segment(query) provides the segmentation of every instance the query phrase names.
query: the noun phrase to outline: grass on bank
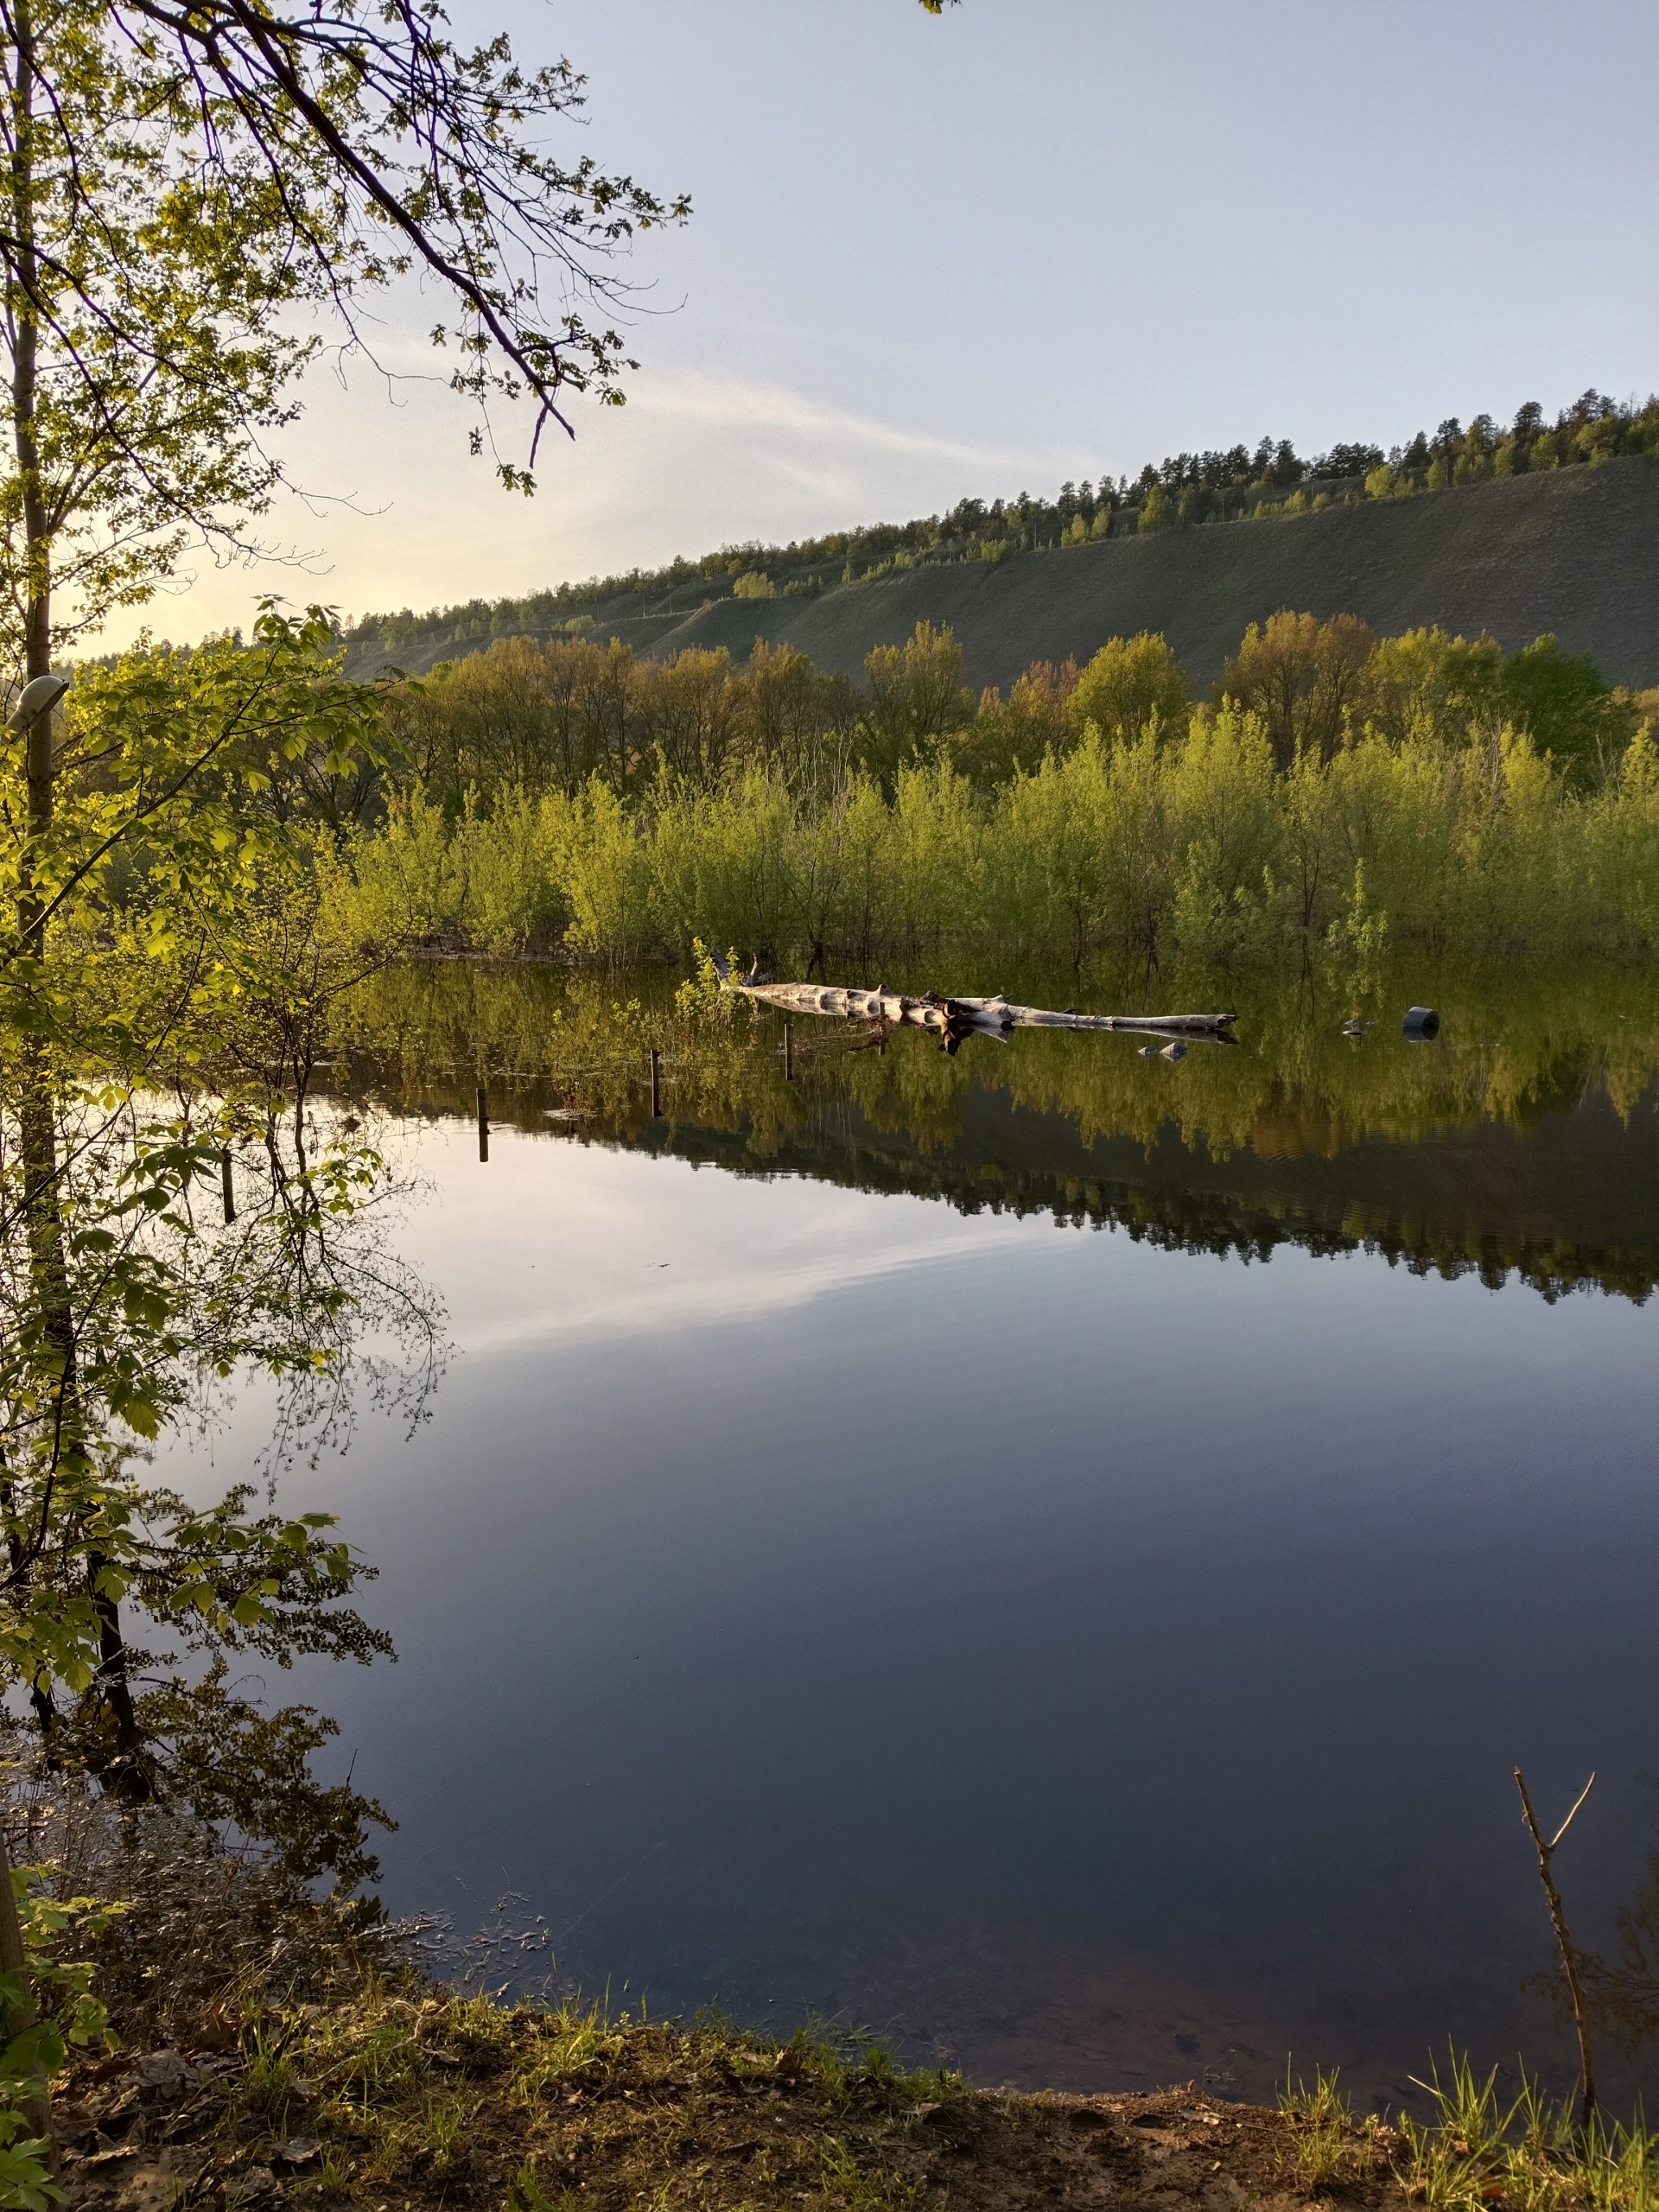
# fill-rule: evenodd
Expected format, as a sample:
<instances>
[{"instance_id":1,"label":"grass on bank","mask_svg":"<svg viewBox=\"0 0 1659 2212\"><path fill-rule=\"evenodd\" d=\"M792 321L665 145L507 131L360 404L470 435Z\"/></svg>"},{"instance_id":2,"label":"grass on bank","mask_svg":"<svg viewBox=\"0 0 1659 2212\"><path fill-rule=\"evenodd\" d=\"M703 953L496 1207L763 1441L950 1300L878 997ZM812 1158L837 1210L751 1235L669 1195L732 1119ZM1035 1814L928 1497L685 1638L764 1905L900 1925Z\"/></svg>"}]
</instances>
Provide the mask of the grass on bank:
<instances>
[{"instance_id":1,"label":"grass on bank","mask_svg":"<svg viewBox=\"0 0 1659 2212\"><path fill-rule=\"evenodd\" d=\"M898 2139L973 2098L962 2077L947 2070L903 2071L879 2044L804 2030L786 2044L752 2036L715 2018L663 2024L575 2001L524 2007L405 1984L400 1990L372 1975L348 2001L250 2013L231 2052L188 2052L184 2082L136 2107L143 2142L121 2158L136 2117L124 2061L105 2061L67 2080L59 2117L72 2180L168 2152L172 2180L193 2202L251 2204L279 2194L295 2204L409 2207L475 2202L538 2212L547 2206L817 2202L865 2212L918 2202L920 2166Z\"/></svg>"},{"instance_id":2,"label":"grass on bank","mask_svg":"<svg viewBox=\"0 0 1659 2212\"><path fill-rule=\"evenodd\" d=\"M1659 2146L1642 2126L1580 2130L1529 2085L1509 2105L1460 2058L1428 2083L1436 2110L1427 2121L1356 2115L1332 2075L1289 2087L1274 2108L1220 2103L1189 2083L1150 2095L1070 2096L976 2088L952 2070L902 2069L880 2044L805 2029L785 2043L714 2018L660 2022L571 1999L538 2006L500 2003L367 1972L355 1992L332 2003L269 2007L246 1991L239 2024L221 2011L201 2024L206 2046L85 2063L56 2085L65 2176L76 2204L360 2207L366 2212L431 2212L473 2205L513 2212L685 2206L733 2212L814 2206L826 2212L918 2212L925 2206L1083 2205L1156 2194L1164 2204L1303 2203L1419 2204L1450 2212L1649 2212L1659 2201Z\"/></svg>"},{"instance_id":3,"label":"grass on bank","mask_svg":"<svg viewBox=\"0 0 1659 2212\"><path fill-rule=\"evenodd\" d=\"M948 2068L906 2069L878 2042L808 2026L784 2041L715 2017L660 2021L568 1996L518 2004L437 1984L420 1948L431 1932L391 1927L349 1901L316 1900L280 1859L159 1804L124 1806L61 1776L41 1775L12 1796L6 1823L39 1961L30 1994L42 2007L76 2006L88 1976L114 2031L53 2060L52 2116L69 2202L100 2212L259 2212L282 2203L325 2212L1007 2212L1007 2208L1147 2203L1176 2212L1345 2202L1459 2212L1659 2212L1659 2145L1641 2124L1580 2128L1529 2083L1510 2101L1456 2056L1426 2084L1434 2108L1427 2120L1355 2114L1333 2075L1287 2088L1276 2107L1220 2102L1189 2082L1152 2094L1081 2096L977 2088ZM10 2186L0 2161L0 2212L50 2212L48 2188ZM444 1937L437 1954L474 1975L499 1954ZM18 2101L16 2074L0 2084L0 2109ZM100 1910L76 1913L66 1901L95 1897Z\"/></svg>"},{"instance_id":4,"label":"grass on bank","mask_svg":"<svg viewBox=\"0 0 1659 2212\"><path fill-rule=\"evenodd\" d=\"M1427 2121L1402 2112L1391 2125L1373 2114L1357 2115L1342 2092L1338 2075L1316 2072L1313 2084L1287 2082L1278 2106L1289 2135L1288 2169L1308 2191L1352 2194L1382 2180L1433 2212L1649 2212L1659 2201L1659 2143L1639 2116L1628 2126L1593 2115L1585 2126L1576 2121L1571 2100L1553 2103L1523 2074L1518 2092L1506 2102L1499 2092L1496 2069L1482 2079L1467 2057L1452 2050L1444 2077L1436 2065L1425 2083L1434 2109Z\"/></svg>"}]
</instances>

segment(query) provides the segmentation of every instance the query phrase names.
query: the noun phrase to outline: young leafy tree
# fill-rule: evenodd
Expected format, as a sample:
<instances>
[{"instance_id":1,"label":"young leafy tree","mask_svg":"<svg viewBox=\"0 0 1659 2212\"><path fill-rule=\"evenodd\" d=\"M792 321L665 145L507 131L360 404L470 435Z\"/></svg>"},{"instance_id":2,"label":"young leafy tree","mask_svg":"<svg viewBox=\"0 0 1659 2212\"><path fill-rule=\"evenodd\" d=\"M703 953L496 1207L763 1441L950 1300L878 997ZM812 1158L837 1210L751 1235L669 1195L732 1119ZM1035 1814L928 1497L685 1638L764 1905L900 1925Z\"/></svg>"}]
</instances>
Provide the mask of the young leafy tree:
<instances>
[{"instance_id":1,"label":"young leafy tree","mask_svg":"<svg viewBox=\"0 0 1659 2212\"><path fill-rule=\"evenodd\" d=\"M972 723L953 735L950 750L953 764L978 784L989 787L1007 781L1018 772L1033 772L1047 754L1065 752L1071 734L1069 710L1080 679L1076 660L1070 658L1058 666L1046 661L1032 664L1015 681L1005 702L995 686L982 692Z\"/></svg>"},{"instance_id":2,"label":"young leafy tree","mask_svg":"<svg viewBox=\"0 0 1659 2212\"><path fill-rule=\"evenodd\" d=\"M1141 632L1131 638L1112 638L1094 654L1078 679L1068 702L1068 718L1073 730L1080 734L1091 722L1109 741L1130 742L1138 740L1154 721L1166 736L1182 726L1190 698L1187 677L1162 633Z\"/></svg>"},{"instance_id":3,"label":"young leafy tree","mask_svg":"<svg viewBox=\"0 0 1659 2212\"><path fill-rule=\"evenodd\" d=\"M1322 624L1313 613L1280 610L1263 625L1250 624L1238 652L1226 663L1218 691L1241 706L1263 714L1278 765L1287 768L1303 750L1327 760L1342 741L1346 717L1361 699L1363 676L1376 642L1370 627L1351 615L1338 615Z\"/></svg>"},{"instance_id":4,"label":"young leafy tree","mask_svg":"<svg viewBox=\"0 0 1659 2212\"><path fill-rule=\"evenodd\" d=\"M943 737L969 723L974 711L974 695L963 685L963 650L947 625L938 629L923 620L902 646L877 646L865 658L868 691L861 719L860 747L861 762L891 790L900 768L930 754Z\"/></svg>"},{"instance_id":5,"label":"young leafy tree","mask_svg":"<svg viewBox=\"0 0 1659 2212\"><path fill-rule=\"evenodd\" d=\"M1497 688L1499 702L1516 727L1529 733L1540 752L1549 753L1573 783L1585 787L1611 772L1633 730L1635 719L1621 709L1591 655L1565 653L1553 632L1504 658Z\"/></svg>"}]
</instances>

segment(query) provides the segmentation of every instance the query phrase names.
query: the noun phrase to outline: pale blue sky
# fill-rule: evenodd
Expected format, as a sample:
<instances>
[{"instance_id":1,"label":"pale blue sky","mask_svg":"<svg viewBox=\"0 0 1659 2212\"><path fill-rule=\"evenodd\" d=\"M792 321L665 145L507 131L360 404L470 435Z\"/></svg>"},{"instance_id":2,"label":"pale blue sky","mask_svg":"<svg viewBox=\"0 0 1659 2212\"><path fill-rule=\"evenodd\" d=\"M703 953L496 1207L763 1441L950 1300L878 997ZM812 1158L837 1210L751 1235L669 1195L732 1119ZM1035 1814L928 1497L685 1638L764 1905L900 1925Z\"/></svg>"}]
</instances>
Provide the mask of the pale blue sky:
<instances>
[{"instance_id":1,"label":"pale blue sky","mask_svg":"<svg viewBox=\"0 0 1659 2212\"><path fill-rule=\"evenodd\" d=\"M298 478L358 507L285 508L271 533L316 553L315 578L284 585L356 612L513 592L754 537L774 538L1122 470L1174 450L1288 434L1305 452L1352 435L1389 443L1450 414L1508 413L1531 397L1553 410L1592 382L1620 395L1659 385L1659 289L1653 278L1659 10L1647 0L1582 0L1576 5L1211 0L969 0L935 20L910 0L454 0L461 31L505 27L527 60L567 53L592 80L585 143L603 163L694 198L693 223L647 242L636 270L655 285L632 337L644 365L628 409L578 416L578 447L544 444L536 500L509 500L469 459L461 403L414 383L391 405L372 374L315 378L289 452ZM207 570L182 602L150 618L175 636L244 615L257 580ZM396 302L384 357L423 371L431 301Z\"/></svg>"}]
</instances>

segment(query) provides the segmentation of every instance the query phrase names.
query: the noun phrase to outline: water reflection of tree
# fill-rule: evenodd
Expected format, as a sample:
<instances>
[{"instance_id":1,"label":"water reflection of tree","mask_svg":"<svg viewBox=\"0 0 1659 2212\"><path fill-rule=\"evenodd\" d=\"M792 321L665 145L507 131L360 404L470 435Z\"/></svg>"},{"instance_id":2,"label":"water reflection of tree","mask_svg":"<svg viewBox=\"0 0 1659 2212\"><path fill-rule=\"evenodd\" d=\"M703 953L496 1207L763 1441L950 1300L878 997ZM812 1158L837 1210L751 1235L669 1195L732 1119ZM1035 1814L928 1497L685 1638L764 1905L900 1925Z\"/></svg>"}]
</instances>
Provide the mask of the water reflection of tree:
<instances>
[{"instance_id":1,"label":"water reflection of tree","mask_svg":"<svg viewBox=\"0 0 1659 2212\"><path fill-rule=\"evenodd\" d=\"M197 1090L106 1093L64 1079L54 1085L54 1300L41 1298L38 1153L8 1130L0 1173L0 1436L5 1466L7 1644L25 1664L41 1748L54 1767L89 1771L126 1798L160 1796L270 1841L298 1876L334 1870L349 1887L371 1870L364 1834L380 1809L357 1792L316 1783L307 1763L334 1725L309 1706L267 1712L230 1669L242 1659L288 1669L300 1655L369 1661L391 1647L349 1600L372 1571L334 1536L327 1518L277 1510L277 1478L297 1460L345 1444L365 1398L420 1419L438 1377L443 1333L437 1302L396 1252L399 1188L354 1114L340 1106L294 1120L279 1090L226 1103ZM243 1478L208 1506L151 1480L142 1438L216 1421L228 1392L259 1371L274 1383L276 1419L252 1481ZM97 1664L55 1663L50 1627L94 1608Z\"/></svg>"},{"instance_id":2,"label":"water reflection of tree","mask_svg":"<svg viewBox=\"0 0 1659 2212\"><path fill-rule=\"evenodd\" d=\"M1649 1853L1646 1873L1630 1902L1617 1914L1618 1955L1611 1961L1595 1954L1580 1954L1580 1969L1599 2033L1633 2056L1659 2036L1659 1850Z\"/></svg>"},{"instance_id":3,"label":"water reflection of tree","mask_svg":"<svg viewBox=\"0 0 1659 2212\"><path fill-rule=\"evenodd\" d=\"M955 1066L874 1054L860 1075L860 1096L884 1115L894 1091L936 1103L981 1086L1006 1089L1020 1104L1071 1115L1084 1135L1130 1136L1152 1143L1175 1116L1186 1139L1217 1158L1245 1147L1272 1156L1332 1155L1358 1137L1412 1138L1489 1119L1519 1127L1598 1085L1622 1119L1630 1117L1659 1068L1659 1027L1649 982L1640 969L1522 963L1433 971L1391 969L1375 995L1393 1015L1363 1039L1343 1035L1347 977L1161 976L1156 988L1170 1002L1222 998L1240 1007L1243 1051L1192 1052L1174 1090L1123 1040L1079 1040L1063 1032L1021 1033L1015 1049L964 1052ZM430 1084L435 1103L451 1070L464 1084L493 1076L563 1084L590 1104L623 1112L638 1077L630 1054L648 1041L695 1051L696 1039L675 1029L672 976L647 973L623 982L527 964L418 963L379 973L345 1007L338 1034L362 1047L399 1086ZM1397 1037L1398 1008L1429 995L1442 1013L1441 1038L1430 1048L1403 1049ZM1105 971L1090 979L1086 1002L1113 1007L1144 995L1144 983ZM1080 995L1071 971L1058 978L1018 978L1021 995L1038 1002L1069 1003ZM796 1042L806 1053L846 1031L842 1024L798 1020ZM715 1033L728 1051L744 1033L730 1026Z\"/></svg>"},{"instance_id":4,"label":"water reflection of tree","mask_svg":"<svg viewBox=\"0 0 1659 2212\"><path fill-rule=\"evenodd\" d=\"M1599 2051L1608 2046L1635 2060L1659 2039L1659 1849L1648 1853L1645 1874L1628 1903L1618 1909L1615 1921L1617 1950L1611 1957L1574 1945L1574 1962L1584 1996L1587 2026L1593 2046ZM1523 1987L1546 1997L1567 2027L1574 2017L1566 1975L1560 1963L1529 1977Z\"/></svg>"},{"instance_id":5,"label":"water reflection of tree","mask_svg":"<svg viewBox=\"0 0 1659 2212\"><path fill-rule=\"evenodd\" d=\"M92 987L81 995L117 1037L58 1021L59 1038L0 1058L0 1646L27 1690L41 1751L54 1770L85 1771L127 1802L158 1797L264 1840L298 1879L331 1869L349 1888L371 1870L365 1831L381 1810L358 1793L316 1783L308 1763L334 1725L309 1706L268 1712L233 1667L245 1661L289 1668L301 1655L369 1660L391 1647L350 1600L371 1571L334 1533L331 1516L279 1510L279 1477L347 1440L365 1401L421 1418L442 1362L442 1312L395 1245L403 1192L365 1113L313 1097L311 1077L334 998L362 980L366 959L319 931L315 884L303 869L285 869L232 900L196 899L192 927L158 940L118 929L66 934L59 967ZM269 1440L220 1498L207 1505L151 1478L149 1449L170 1433L213 1427L231 1398L257 1375L272 1386Z\"/></svg>"},{"instance_id":6,"label":"water reflection of tree","mask_svg":"<svg viewBox=\"0 0 1659 2212\"><path fill-rule=\"evenodd\" d=\"M868 1188L905 1189L969 1209L989 1205L1112 1224L1176 1248L1262 1255L1288 1240L1318 1251L1368 1248L1410 1269L1502 1283L1518 1275L1550 1298L1586 1285L1643 1298L1659 1276L1659 1236L1586 1242L1541 1227L1518 1183L1522 1148L1486 1155L1478 1209L1461 1170L1404 1147L1495 1124L1524 1133L1543 1116L1599 1096L1611 1111L1609 1132L1651 1113L1644 1100L1659 1065L1659 1029L1647 982L1635 970L1527 965L1389 976L1378 1003L1432 995L1444 1018L1438 1041L1408 1046L1392 1020L1357 1039L1341 1033L1350 978L1297 973L1277 980L1198 979L1166 984L1173 1000L1241 1002L1239 1048L1193 1047L1178 1068L1141 1057L1130 1039L1023 1032L1007 1046L974 1038L954 1059L921 1036L899 1034L877 1052L852 1024L795 1020L795 1082L785 1079L779 1020L746 1009L697 1019L673 1003L673 978L646 975L624 984L548 969L447 964L388 970L340 1005L338 1032L354 1076L402 1103L435 1111L469 1110L474 1083L488 1083L495 1118L544 1131L548 1108L567 1117L553 1126L619 1141L665 1144L751 1173L781 1166ZM1379 1138L1399 1148L1399 1202L1331 1201L1318 1165ZM990 1093L1020 1110L1065 1122L1064 1169L1048 1169L1037 1124L1018 1152L990 1156L976 1101ZM643 1055L652 1044L664 1052L666 1122L651 1123ZM1237 1160L1250 1164L1255 1192L1217 1190L1211 1170ZM1091 1005L1122 1004L1128 979L1103 976L1087 994ZM1133 1173L1122 1141L1160 1160L1157 1177ZM1110 1141L1118 1156L1091 1173L1086 1155ZM1182 1178L1180 1147L1194 1153L1205 1173ZM1022 995L1042 999L1042 980L1020 979ZM1281 1168L1268 1188L1255 1163ZM1069 972L1055 988L1077 995Z\"/></svg>"}]
</instances>

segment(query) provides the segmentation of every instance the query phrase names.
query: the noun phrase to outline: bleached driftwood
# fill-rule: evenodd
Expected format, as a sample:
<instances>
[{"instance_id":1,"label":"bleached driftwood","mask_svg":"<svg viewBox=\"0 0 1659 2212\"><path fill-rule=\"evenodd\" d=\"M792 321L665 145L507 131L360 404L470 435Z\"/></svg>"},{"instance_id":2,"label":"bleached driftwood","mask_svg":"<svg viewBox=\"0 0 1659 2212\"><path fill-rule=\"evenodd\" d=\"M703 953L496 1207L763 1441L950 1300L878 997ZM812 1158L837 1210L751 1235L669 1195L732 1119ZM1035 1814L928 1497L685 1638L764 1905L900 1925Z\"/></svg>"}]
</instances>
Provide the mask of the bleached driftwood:
<instances>
[{"instance_id":1,"label":"bleached driftwood","mask_svg":"<svg viewBox=\"0 0 1659 2212\"><path fill-rule=\"evenodd\" d=\"M734 976L727 963L714 957L721 987L787 1012L886 1022L893 1026L914 1026L948 1034L973 1031L1001 1035L1017 1027L1040 1027L1095 1031L1121 1031L1226 1039L1237 1014L1230 1013L1138 1016L1084 1014L1071 1009L1057 1011L1011 1003L1001 993L992 997L946 997L932 992L917 995L890 991L880 984L874 989L771 982L753 972L748 977Z\"/></svg>"}]
</instances>

